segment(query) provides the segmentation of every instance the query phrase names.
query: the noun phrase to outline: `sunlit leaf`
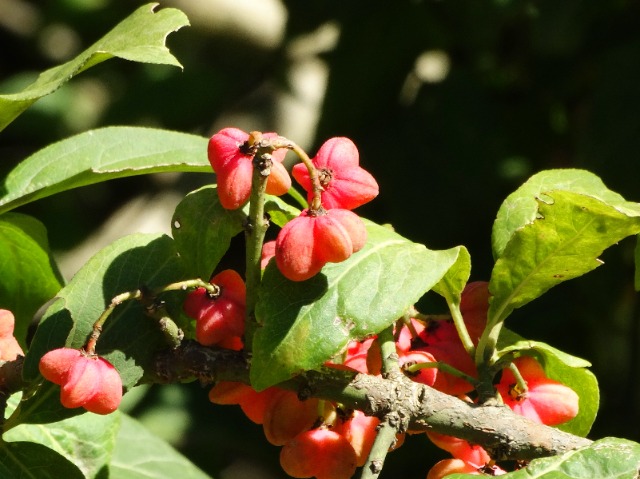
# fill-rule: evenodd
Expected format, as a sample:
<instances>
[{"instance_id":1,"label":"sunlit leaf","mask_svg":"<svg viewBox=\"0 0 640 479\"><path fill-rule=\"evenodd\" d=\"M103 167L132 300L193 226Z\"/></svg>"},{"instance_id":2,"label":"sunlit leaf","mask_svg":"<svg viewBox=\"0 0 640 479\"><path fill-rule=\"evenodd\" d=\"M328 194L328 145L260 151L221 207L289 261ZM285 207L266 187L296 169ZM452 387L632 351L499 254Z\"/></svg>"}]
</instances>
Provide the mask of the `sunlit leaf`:
<instances>
[{"instance_id":1,"label":"sunlit leaf","mask_svg":"<svg viewBox=\"0 0 640 479\"><path fill-rule=\"evenodd\" d=\"M471 259L468 250L463 246L451 249L458 252L456 260L453 266L449 269L441 280L433 287L433 291L444 297L448 302L459 306L461 294L469 278L471 269Z\"/></svg>"},{"instance_id":2,"label":"sunlit leaf","mask_svg":"<svg viewBox=\"0 0 640 479\"><path fill-rule=\"evenodd\" d=\"M509 241L516 231L526 225L531 223L536 219L538 211L538 199L546 192L557 190L569 191L593 197L618 208L621 212L625 212L629 207L632 211L639 212L636 204L626 202L622 196L608 189L599 177L588 171L576 169L559 169L557 170L545 170L533 176L505 199L500 208L493 226L492 235L492 245L494 258L498 259L503 253Z\"/></svg>"},{"instance_id":3,"label":"sunlit leaf","mask_svg":"<svg viewBox=\"0 0 640 479\"><path fill-rule=\"evenodd\" d=\"M598 258L605 249L626 237L640 232L640 216L630 216L632 211L621 212L618 207L610 205L592 197L566 191L555 191L546 193L545 200L539 200L538 219L516 231L496 263L492 272L489 288L493 296L488 315L488 324L496 324L505 319L513 310L526 304L557 284L582 275L603 264Z\"/></svg>"},{"instance_id":4,"label":"sunlit leaf","mask_svg":"<svg viewBox=\"0 0 640 479\"><path fill-rule=\"evenodd\" d=\"M187 17L177 9L167 8L154 12L155 4L148 4L139 8L100 39L76 57L68 62L45 71L34 82L19 93L0 95L0 132L38 99L55 91L77 74L97 64L114 57L140 62L171 65L180 67L181 65L165 46L165 41L168 34L189 24Z\"/></svg>"},{"instance_id":5,"label":"sunlit leaf","mask_svg":"<svg viewBox=\"0 0 640 479\"><path fill-rule=\"evenodd\" d=\"M0 191L0 213L43 197L82 186L118 178L159 172L182 171L212 172L206 154L207 140L203 137L170 131L133 127L106 127L77 135L53 144L35 153L16 166L6 177Z\"/></svg>"}]
</instances>

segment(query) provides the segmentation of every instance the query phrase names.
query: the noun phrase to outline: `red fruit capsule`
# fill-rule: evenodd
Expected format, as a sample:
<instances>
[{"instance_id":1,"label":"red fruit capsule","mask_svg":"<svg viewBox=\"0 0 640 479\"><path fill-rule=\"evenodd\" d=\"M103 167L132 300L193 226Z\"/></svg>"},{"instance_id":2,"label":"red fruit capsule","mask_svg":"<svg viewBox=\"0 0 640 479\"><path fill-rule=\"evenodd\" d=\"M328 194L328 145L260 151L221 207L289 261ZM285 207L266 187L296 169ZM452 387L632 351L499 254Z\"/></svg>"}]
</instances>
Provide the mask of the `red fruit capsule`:
<instances>
[{"instance_id":1,"label":"red fruit capsule","mask_svg":"<svg viewBox=\"0 0 640 479\"><path fill-rule=\"evenodd\" d=\"M356 465L360 468L365 464L377 435L377 428L381 421L377 417L367 416L361 411L356 410L341 426L337 432L341 433L349 442L356 453L357 460Z\"/></svg>"},{"instance_id":2,"label":"red fruit capsule","mask_svg":"<svg viewBox=\"0 0 640 479\"><path fill-rule=\"evenodd\" d=\"M303 401L299 400L295 392L282 390L276 394L272 395L266 405L263 420L263 428L266 438L271 444L280 446L285 444L291 440L300 433L311 428L316 423L319 413L318 414L319 401L316 397Z\"/></svg>"},{"instance_id":3,"label":"red fruit capsule","mask_svg":"<svg viewBox=\"0 0 640 479\"><path fill-rule=\"evenodd\" d=\"M219 295L215 298L210 297L204 288L198 288L188 295L183 306L185 312L196 320L196 338L198 342L206 346L223 343L234 337L243 336L246 305L246 288L244 282L238 273L233 270L224 270L211 279L211 283L217 285L220 289Z\"/></svg>"},{"instance_id":4,"label":"red fruit capsule","mask_svg":"<svg viewBox=\"0 0 640 479\"><path fill-rule=\"evenodd\" d=\"M554 380L547 378L541 366L534 358L525 356L515 360L514 363L527 384L527 391L518 391L515 376L507 369L503 370L502 377L496 388L501 395L505 403L515 412L537 422L551 426L561 424L572 419L579 413L579 397L572 389Z\"/></svg>"},{"instance_id":5,"label":"red fruit capsule","mask_svg":"<svg viewBox=\"0 0 640 479\"><path fill-rule=\"evenodd\" d=\"M372 175L359 166L359 154L355 145L350 139L342 137L335 137L326 141L320 148L312 161L317 170L323 190L321 197L323 206L328 209L338 208L351 210L370 201L378 195L379 189L377 182ZM308 170L304 164L296 164L292 170L292 175L308 193L309 203L313 196L313 189Z\"/></svg>"},{"instance_id":6,"label":"red fruit capsule","mask_svg":"<svg viewBox=\"0 0 640 479\"><path fill-rule=\"evenodd\" d=\"M425 351L415 350L402 353L399 358L399 364L401 368L405 369L405 373L414 381L431 386L434 386L439 371L435 367L423 368L413 372L406 371L407 367L414 365L426 363L437 363L433 355Z\"/></svg>"},{"instance_id":7,"label":"red fruit capsule","mask_svg":"<svg viewBox=\"0 0 640 479\"><path fill-rule=\"evenodd\" d=\"M224 128L210 138L208 146L208 157L211 165L217 176L219 200L225 209L236 209L241 207L250 197L253 168L253 161L254 153L249 146L250 134L236 128ZM287 151L282 149L274 151L271 155L273 162L267 184L266 193L276 195L281 195L287 192L291 186L291 178L282 163ZM277 133L263 133L262 138L277 138Z\"/></svg>"},{"instance_id":8,"label":"red fruit capsule","mask_svg":"<svg viewBox=\"0 0 640 479\"><path fill-rule=\"evenodd\" d=\"M481 475L481 473L477 467L460 459L444 459L435 464L428 473L426 479L442 479L452 474L459 473L464 473L474 475Z\"/></svg>"},{"instance_id":9,"label":"red fruit capsule","mask_svg":"<svg viewBox=\"0 0 640 479\"><path fill-rule=\"evenodd\" d=\"M366 241L367 233L363 222L358 216L347 210L333 209L312 214L307 210L303 210L301 214L286 224L276 238L275 256L278 267L284 276L293 281L301 281L311 278L316 274L329 262L340 262L345 260L363 247Z\"/></svg>"},{"instance_id":10,"label":"red fruit capsule","mask_svg":"<svg viewBox=\"0 0 640 479\"><path fill-rule=\"evenodd\" d=\"M83 354L79 350L70 348L59 348L48 352L42 357L39 363L39 369L44 378L56 384L60 385L66 382L69 370Z\"/></svg>"},{"instance_id":11,"label":"red fruit capsule","mask_svg":"<svg viewBox=\"0 0 640 479\"><path fill-rule=\"evenodd\" d=\"M17 340L14 335L15 318L12 312L8 310L0 309L0 360L7 361L15 360L19 356L23 356L24 354Z\"/></svg>"},{"instance_id":12,"label":"red fruit capsule","mask_svg":"<svg viewBox=\"0 0 640 479\"><path fill-rule=\"evenodd\" d=\"M121 402L122 394L122 381L116 369L105 359L95 356L88 356L81 351L69 348L59 348L46 353L42 358L39 364L41 374L47 379L61 386L61 404L68 408L84 407L88 411L100 414L107 414L115 411Z\"/></svg>"},{"instance_id":13,"label":"red fruit capsule","mask_svg":"<svg viewBox=\"0 0 640 479\"><path fill-rule=\"evenodd\" d=\"M356 453L346 438L334 431L321 428L307 431L298 435L283 447L280 454L280 462L282 467L287 474L295 478L306 478L315 477L319 479L348 479L352 477L356 468Z\"/></svg>"}]
</instances>

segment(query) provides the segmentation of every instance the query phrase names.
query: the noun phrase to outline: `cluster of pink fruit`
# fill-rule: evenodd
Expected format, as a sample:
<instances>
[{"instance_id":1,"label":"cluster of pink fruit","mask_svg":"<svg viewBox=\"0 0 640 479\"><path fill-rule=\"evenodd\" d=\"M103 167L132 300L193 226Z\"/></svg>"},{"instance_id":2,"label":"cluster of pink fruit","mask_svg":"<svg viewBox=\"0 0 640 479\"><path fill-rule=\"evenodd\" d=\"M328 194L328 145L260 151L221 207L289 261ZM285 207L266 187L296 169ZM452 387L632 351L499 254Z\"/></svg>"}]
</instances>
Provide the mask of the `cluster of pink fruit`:
<instances>
[{"instance_id":1,"label":"cluster of pink fruit","mask_svg":"<svg viewBox=\"0 0 640 479\"><path fill-rule=\"evenodd\" d=\"M337 404L312 398L301 401L294 392L272 387L258 393L246 384L232 382L219 382L210 390L209 399L216 404L238 404L250 420L263 426L266 438L274 445L283 446L280 457L282 467L292 478L345 479L351 477L356 469L364 464L371 449L379 423L378 418L365 416L361 411L345 411ZM425 322L412 319L396 331L396 349L401 367L412 380L426 384L444 392L461 397L473 390L473 385L464 377L476 377L475 366L465 350L451 321L444 320ZM238 350L242 348L242 335L244 331L245 286L237 272L225 269L211 280L220 290L213 298L202 288L190 293L185 303L185 311L196 320L196 339L204 345L214 345ZM504 371L496 387L504 402L517 413L547 425L556 425L572 419L578 412L578 396L569 388L548 378L537 361L531 357L524 356L514 361L527 385L527 391L518 390L517 381L509 370ZM492 464L490 456L481 447L453 437L431 432L427 434L433 443L451 453L454 458L441 461L429 471L428 479L438 479L454 472L480 473ZM380 375L382 361L381 353L375 336L364 340L350 343L340 363L327 362L327 366L348 369L367 374ZM489 294L486 282L475 282L468 285L462 294L461 309L466 326L472 338L478 338L485 326ZM464 373L462 377L437 369L439 363L445 363ZM496 466L491 466L493 475L504 472ZM405 438L399 435L397 445Z\"/></svg>"},{"instance_id":2,"label":"cluster of pink fruit","mask_svg":"<svg viewBox=\"0 0 640 479\"><path fill-rule=\"evenodd\" d=\"M348 138L332 138L323 144L315 157L293 167L292 175L306 191L310 205L282 228L275 241L263 245L262 268L273 258L283 275L293 281L303 281L317 274L327 263L343 261L365 246L367 234L363 221L351 210L373 199L379 193L375 178L359 166L358 150ZM313 398L302 400L293 392L274 387L258 392L242 383L219 382L210 390L209 399L216 404L237 404L254 423L262 424L267 440L282 447L280 458L283 469L293 478L348 479L367 459L379 427L379 418L365 416L362 412L345 410L338 404ZM395 342L400 368L413 380L468 400L477 371L451 320L423 320L413 318L397 324ZM274 133L247 133L234 128L226 128L212 136L208 149L209 159L217 175L219 201L226 209L238 209L250 199L257 151L266 151L267 193L280 196L291 188L291 180L281 161L292 144ZM67 407L81 407L102 415L117 409L122 393L121 379L113 366L90 351L61 348L45 354L40 363L40 371L45 378L61 386L61 402ZM246 286L241 276L233 270L223 270L209 281L216 286L215 293L200 287L188 294L183 310L196 321L196 340L203 345L243 350L246 309ZM535 357L523 356L513 362L520 377L516 378L510 369L503 370L496 388L505 404L517 413L547 425L560 424L578 415L578 396L569 388L548 378ZM431 441L451 453L454 458L441 461L432 468L427 479L438 479L454 472L480 473L490 467L494 476L503 473L481 447L456 438L428 432ZM486 325L489 295L487 282L468 284L463 293L460 308L469 335L476 344ZM340 362L326 362L329 367L344 368L366 374L379 375L383 364L376 336L350 343ZM399 435L394 448L403 442L404 435Z\"/></svg>"},{"instance_id":3,"label":"cluster of pink fruit","mask_svg":"<svg viewBox=\"0 0 640 479\"><path fill-rule=\"evenodd\" d=\"M325 142L311 161L313 165L311 172L308 164L296 164L293 168L292 175L306 191L311 206L285 225L277 236L274 251L277 265L283 275L294 281L302 281L310 278L319 272L326 263L343 261L362 248L366 242L367 234L363 221L351 210L368 202L378 194L378 185L372 175L360 167L358 150L351 140L337 136ZM277 146L279 137L274 133L249 134L235 128L226 128L212 136L209 142L208 151L209 160L218 178L218 193L222 206L228 209L237 209L246 203L250 196L255 150L258 140L272 141ZM285 194L291 186L291 180L282 163L287 150L287 142L283 140L271 156L272 162L266 188L267 193L277 195ZM320 204L314 203L316 193L320 195Z\"/></svg>"},{"instance_id":4,"label":"cluster of pink fruit","mask_svg":"<svg viewBox=\"0 0 640 479\"><path fill-rule=\"evenodd\" d=\"M326 263L342 261L361 248L366 240L366 232L360 218L350 211L377 196L378 186L372 176L360 167L357 149L347 138L332 138L323 144L311 162L316 172L303 163L293 166L293 176L307 192L311 205L318 190L311 175L318 175L321 206L305 210L282 228L275 242L264 244L262 267L274 256L279 270L290 280L302 281L318 273ZM338 405L315 399L300 401L294 393L274 387L258 393L245 384L223 382L216 385L210 392L211 401L218 404L238 404L252 421L262 425L267 439L274 444L282 446L281 465L290 476L303 478L338 479L351 477L356 468L363 465L373 443L379 421L358 412L342 411ZM473 360L465 349L452 322L447 320L426 322L412 319L396 330L396 349L401 367L411 379L428 385L448 394L463 397L475 389L469 380L477 375ZM541 423L555 425L571 420L578 412L578 397L571 389L546 377L543 369L534 358L525 356L516 360L515 364L526 383L526 391L519 390L518 383L509 370L504 370L496 387L504 402L516 412ZM214 344L241 350L244 324L244 285L236 272L224 271L211 281L222 288L218 298L212 298L202 289L192 292L185 304L185 311L196 319L197 340L206 345ZM253 135L229 127L213 136L209 144L209 159L219 178L218 193L223 207L238 208L249 200L253 157L250 145ZM439 462L429 473L428 479L436 479L454 472L480 473L491 466L493 475L503 473L481 447L453 437L429 432L429 437L435 444L451 453L454 458ZM487 282L476 282L468 285L462 295L461 310L469 335L476 343L485 328L489 297ZM328 361L327 366L351 369L366 374L381 374L381 353L375 337L350 344L339 365ZM267 190L271 194L283 194L292 184L281 164L284 156L279 149L273 153L273 164ZM463 374L455 375L437 368L443 363ZM278 138L276 134L264 134L263 138Z\"/></svg>"},{"instance_id":5,"label":"cluster of pink fruit","mask_svg":"<svg viewBox=\"0 0 640 479\"><path fill-rule=\"evenodd\" d=\"M209 393L210 400L217 404L238 404L252 422L262 425L267 440L274 445L283 446L280 458L283 469L293 477L316 477L320 479L346 479L352 476L356 468L363 465L372 446L379 420L374 417L368 417L359 411L344 411L335 404L315 398L300 400L296 393L275 387L257 392L247 385L236 382L218 382ZM196 338L202 345L214 345L236 350L242 348L242 336L244 332L245 286L237 272L230 270L223 270L210 281L217 286L219 291L215 296L208 295L204 288L199 288L188 295L184 305L185 312L196 319Z\"/></svg>"}]
</instances>

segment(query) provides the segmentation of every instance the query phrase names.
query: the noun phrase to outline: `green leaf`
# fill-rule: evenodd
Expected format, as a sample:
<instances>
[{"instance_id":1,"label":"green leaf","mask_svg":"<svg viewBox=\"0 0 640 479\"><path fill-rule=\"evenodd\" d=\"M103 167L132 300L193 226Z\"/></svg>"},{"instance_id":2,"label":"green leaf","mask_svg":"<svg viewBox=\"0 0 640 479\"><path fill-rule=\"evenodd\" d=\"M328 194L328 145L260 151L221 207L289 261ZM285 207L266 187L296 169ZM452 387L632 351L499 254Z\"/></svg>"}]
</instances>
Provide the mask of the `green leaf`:
<instances>
[{"instance_id":1,"label":"green leaf","mask_svg":"<svg viewBox=\"0 0 640 479\"><path fill-rule=\"evenodd\" d=\"M86 412L83 408L68 409L61 405L60 398L60 386L47 381L43 381L33 386L36 390L35 394L26 394L22 399L13 413L7 420L3 427L4 431L8 431L22 424L46 424L60 421L80 415Z\"/></svg>"},{"instance_id":2,"label":"green leaf","mask_svg":"<svg viewBox=\"0 0 640 479\"><path fill-rule=\"evenodd\" d=\"M116 440L116 445L110 467L110 477L121 479L210 479L207 475L167 443L151 433L139 423L130 417L122 414L122 424Z\"/></svg>"},{"instance_id":3,"label":"green leaf","mask_svg":"<svg viewBox=\"0 0 640 479\"><path fill-rule=\"evenodd\" d=\"M163 9L157 12L152 11L158 4L148 4L139 8L99 40L76 57L68 62L45 71L34 82L19 93L0 95L0 132L38 99L55 91L74 76L95 65L113 57L139 62L171 65L181 67L181 65L165 46L165 41L168 34L190 24L187 18L181 11L171 8Z\"/></svg>"},{"instance_id":4,"label":"green leaf","mask_svg":"<svg viewBox=\"0 0 640 479\"><path fill-rule=\"evenodd\" d=\"M364 248L342 263L327 264L320 274L306 281L294 282L287 280L272 261L266 268L256 310L257 319L261 324L254 337L251 382L254 388L261 390L307 370L315 369L344 349L350 340L363 338L379 332L393 323L428 290L434 286L456 262L460 252L457 248L444 251L431 251L422 245L411 242L385 227L367 221L368 241Z\"/></svg>"},{"instance_id":5,"label":"green leaf","mask_svg":"<svg viewBox=\"0 0 640 479\"><path fill-rule=\"evenodd\" d=\"M267 195L265 205L265 211L269 216L270 222L281 227L294 218L300 215L300 209L290 205L279 197ZM248 207L245 212L248 214Z\"/></svg>"},{"instance_id":6,"label":"green leaf","mask_svg":"<svg viewBox=\"0 0 640 479\"><path fill-rule=\"evenodd\" d=\"M637 479L640 468L640 444L623 439L615 438L605 438L594 442L586 447L560 455L531 461L527 467L499 477L507 479ZM464 474L447 475L447 479L477 479L478 475Z\"/></svg>"},{"instance_id":7,"label":"green leaf","mask_svg":"<svg viewBox=\"0 0 640 479\"><path fill-rule=\"evenodd\" d=\"M46 479L84 479L84 476L78 468L58 453L47 447L31 442L6 442L0 448L0 477L7 478Z\"/></svg>"},{"instance_id":8,"label":"green leaf","mask_svg":"<svg viewBox=\"0 0 640 479\"><path fill-rule=\"evenodd\" d=\"M228 249L232 238L243 230L243 226L246 216L241 210L227 210L221 206L215 186L205 186L187 195L176 208L172 221L172 233L179 253L183 260L190 275L208 280L220 260Z\"/></svg>"},{"instance_id":9,"label":"green leaf","mask_svg":"<svg viewBox=\"0 0 640 479\"><path fill-rule=\"evenodd\" d=\"M499 347L499 356L509 353L518 353L535 356L549 378L559 382L572 389L579 397L579 408L578 415L571 420L556 427L562 430L576 435L585 436L589 433L597 414L599 406L599 390L596 377L586 368L592 365L588 361L571 355L542 342L527 340L508 330L503 329L500 336Z\"/></svg>"},{"instance_id":10,"label":"green leaf","mask_svg":"<svg viewBox=\"0 0 640 479\"><path fill-rule=\"evenodd\" d=\"M548 192L546 201L539 200L539 219L517 230L493 268L489 288L493 296L488 313L488 325L497 324L505 319L513 310L522 306L541 295L553 286L591 271L603 263L597 258L605 249L626 237L640 232L640 216L628 216L631 212L622 213L617 208L592 197L565 191Z\"/></svg>"},{"instance_id":11,"label":"green leaf","mask_svg":"<svg viewBox=\"0 0 640 479\"><path fill-rule=\"evenodd\" d=\"M77 135L53 144L37 152L17 165L7 176L2 186L0 200L0 213L43 197L82 186L118 178L159 172L180 171L212 172L207 157L207 139L198 136L169 131L135 127L106 127Z\"/></svg>"},{"instance_id":12,"label":"green leaf","mask_svg":"<svg viewBox=\"0 0 640 479\"><path fill-rule=\"evenodd\" d=\"M152 289L184 279L183 268L171 237L158 234L135 234L120 239L100 251L85 264L66 287L61 290L56 301L46 312L35 334L31 348L26 356L23 374L26 380L38 379L38 361L46 351L63 346L79 348L84 345L92 329L94 323L116 295L143 287ZM125 389L134 386L142 377L158 349L167 347L156 322L144 314L144 306L136 300L126 302L116 307L106 322L97 345L96 352L111 362L121 375ZM165 294L162 299L170 299Z\"/></svg>"},{"instance_id":13,"label":"green leaf","mask_svg":"<svg viewBox=\"0 0 640 479\"><path fill-rule=\"evenodd\" d=\"M637 205L626 202L622 196L606 188L601 179L592 173L584 170L572 169L545 170L533 176L514 192L507 197L500 208L493 226L492 237L492 245L494 258L498 259L503 253L514 233L524 226L531 223L536 219L538 211L538 200L541 195L552 190L561 190L574 192L597 198L610 205L617 206L623 213L627 206L638 212Z\"/></svg>"},{"instance_id":14,"label":"green leaf","mask_svg":"<svg viewBox=\"0 0 640 479\"><path fill-rule=\"evenodd\" d=\"M471 266L471 259L468 251L464 246L460 246L447 251L455 251L457 255L455 262L438 283L433 287L433 291L445 298L449 304L460 305L461 294L470 276Z\"/></svg>"},{"instance_id":15,"label":"green leaf","mask_svg":"<svg viewBox=\"0 0 640 479\"><path fill-rule=\"evenodd\" d=\"M85 478L90 479L104 477L115 445L116 434L120 426L120 416L117 412L109 415L98 415L89 413L49 424L23 424L16 427L4 434L3 439L8 442L26 441L43 445L53 450L77 466L82 472Z\"/></svg>"},{"instance_id":16,"label":"green leaf","mask_svg":"<svg viewBox=\"0 0 640 479\"><path fill-rule=\"evenodd\" d=\"M10 213L0 216L0 282L0 308L11 310L16 318L14 334L25 350L27 329L36 311L56 294L62 286L62 280L50 253L46 230L43 224L31 217L23 214Z\"/></svg>"}]
</instances>

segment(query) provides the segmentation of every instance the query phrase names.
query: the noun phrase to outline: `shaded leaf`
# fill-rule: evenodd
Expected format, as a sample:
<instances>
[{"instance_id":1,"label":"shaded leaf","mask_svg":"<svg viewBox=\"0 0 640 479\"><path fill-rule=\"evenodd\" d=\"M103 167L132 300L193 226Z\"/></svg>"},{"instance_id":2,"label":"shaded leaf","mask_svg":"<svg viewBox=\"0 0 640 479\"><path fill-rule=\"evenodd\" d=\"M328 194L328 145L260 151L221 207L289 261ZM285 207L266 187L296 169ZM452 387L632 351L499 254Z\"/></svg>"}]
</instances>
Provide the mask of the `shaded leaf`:
<instances>
[{"instance_id":1,"label":"shaded leaf","mask_svg":"<svg viewBox=\"0 0 640 479\"><path fill-rule=\"evenodd\" d=\"M172 221L172 232L178 251L186 266L189 275L208 280L220 260L228 249L232 238L243 230L243 226L246 216L241 210L227 210L220 204L215 186L206 186L188 194L176 208Z\"/></svg>"},{"instance_id":2,"label":"shaded leaf","mask_svg":"<svg viewBox=\"0 0 640 479\"><path fill-rule=\"evenodd\" d=\"M579 408L578 415L571 420L556 427L557 428L576 435L585 436L589 433L598 412L600 398L597 378L586 368L592 366L588 361L571 355L542 342L527 340L508 330L503 329L500 336L498 356L508 353L518 352L522 354L535 356L542 366L547 377L559 382L572 389L579 397Z\"/></svg>"},{"instance_id":3,"label":"shaded leaf","mask_svg":"<svg viewBox=\"0 0 640 479\"><path fill-rule=\"evenodd\" d=\"M50 254L46 230L43 224L34 218L22 214L11 213L0 216L0 278L0 308L11 310L16 318L14 334L25 350L27 329L36 311L56 294L62 286L62 279Z\"/></svg>"},{"instance_id":4,"label":"shaded leaf","mask_svg":"<svg viewBox=\"0 0 640 479\"><path fill-rule=\"evenodd\" d=\"M97 64L114 57L140 62L181 66L165 45L166 35L189 24L187 17L178 9L168 8L155 12L153 10L157 4L148 4L139 8L99 40L76 57L68 62L45 71L34 82L19 93L0 95L0 132L38 99L55 91L74 76Z\"/></svg>"},{"instance_id":5,"label":"shaded leaf","mask_svg":"<svg viewBox=\"0 0 640 479\"><path fill-rule=\"evenodd\" d=\"M615 438L605 438L594 442L589 446L557 456L532 460L527 467L499 477L507 479L637 479L640 468L640 444L623 439ZM478 475L462 474L447 475L447 479L477 479Z\"/></svg>"},{"instance_id":6,"label":"shaded leaf","mask_svg":"<svg viewBox=\"0 0 640 479\"><path fill-rule=\"evenodd\" d=\"M21 424L3 435L3 440L10 442L27 441L45 446L58 453L77 466L82 472L85 478L91 479L99 477L106 477L105 473L110 461L120 423L120 416L117 412L109 415L98 415L89 413L49 424Z\"/></svg>"},{"instance_id":7,"label":"shaded leaf","mask_svg":"<svg viewBox=\"0 0 640 479\"><path fill-rule=\"evenodd\" d=\"M587 195L619 208L623 213L627 207L637 212L637 205L626 202L622 196L608 189L599 177L588 171L576 169L558 169L556 170L545 170L531 177L514 192L507 197L499 209L492 231L492 246L494 258L498 259L503 253L509 241L516 231L526 225L531 223L536 219L538 211L538 198L545 193L554 190L562 190Z\"/></svg>"},{"instance_id":8,"label":"shaded leaf","mask_svg":"<svg viewBox=\"0 0 640 479\"><path fill-rule=\"evenodd\" d=\"M116 445L110 467L110 477L121 479L210 479L210 477L168 444L150 432L138 422L123 413L121 417L122 422L116 441Z\"/></svg>"},{"instance_id":9,"label":"shaded leaf","mask_svg":"<svg viewBox=\"0 0 640 479\"><path fill-rule=\"evenodd\" d=\"M60 401L60 386L44 380L41 384L37 385L37 392L27 395L21 400L13 414L9 417L4 425L3 430L8 431L22 424L44 424L57 422L80 415L86 412L83 408L65 408Z\"/></svg>"},{"instance_id":10,"label":"shaded leaf","mask_svg":"<svg viewBox=\"0 0 640 479\"><path fill-rule=\"evenodd\" d=\"M187 171L212 172L206 155L207 139L198 136L163 130L134 127L107 127L80 134L50 145L30 156L14 168L6 177L0 193L0 213L41 198L71 189L117 178L168 171Z\"/></svg>"},{"instance_id":11,"label":"shaded leaf","mask_svg":"<svg viewBox=\"0 0 640 479\"><path fill-rule=\"evenodd\" d=\"M265 211L269 216L270 222L281 227L294 218L300 215L301 211L297 208L288 204L279 197L267 195L265 205Z\"/></svg>"},{"instance_id":12,"label":"shaded leaf","mask_svg":"<svg viewBox=\"0 0 640 479\"><path fill-rule=\"evenodd\" d=\"M28 381L38 378L38 363L45 351L64 346L79 348L84 345L92 329L94 323L116 295L143 287L151 289L184 279L183 269L171 238L161 234L135 234L120 239L98 252L81 268L70 283L59 292L58 299L46 312L35 334L31 348L26 356L23 375ZM159 348L167 347L155 321L145 315L144 307L139 301L128 301L116 307L104 326L95 351L116 366L122 378L125 389L132 387L140 380Z\"/></svg>"},{"instance_id":13,"label":"shaded leaf","mask_svg":"<svg viewBox=\"0 0 640 479\"><path fill-rule=\"evenodd\" d=\"M67 479L84 479L84 476L78 468L58 453L47 447L31 442L4 442L0 448L0 477L7 478L52 479L59 479L63 477Z\"/></svg>"},{"instance_id":14,"label":"shaded leaf","mask_svg":"<svg viewBox=\"0 0 640 479\"><path fill-rule=\"evenodd\" d=\"M548 192L546 201L538 200L540 218L516 231L499 259L495 263L492 273L489 288L493 296L488 313L488 324L496 324L502 321L513 311L541 295L553 286L591 271L601 264L598 258L605 249L626 237L640 232L640 217L621 213L618 208L591 197L566 191Z\"/></svg>"},{"instance_id":15,"label":"shaded leaf","mask_svg":"<svg viewBox=\"0 0 640 479\"><path fill-rule=\"evenodd\" d=\"M307 281L293 282L282 276L274 262L270 263L265 271L256 312L257 319L261 324L254 337L251 382L255 388L260 390L289 378L306 370L317 368L344 348L350 340L363 338L379 332L393 323L428 290L441 279L458 258L460 250L431 251L422 245L413 243L385 227L366 222L369 240L364 248L342 263L327 264L320 273Z\"/></svg>"}]
</instances>

